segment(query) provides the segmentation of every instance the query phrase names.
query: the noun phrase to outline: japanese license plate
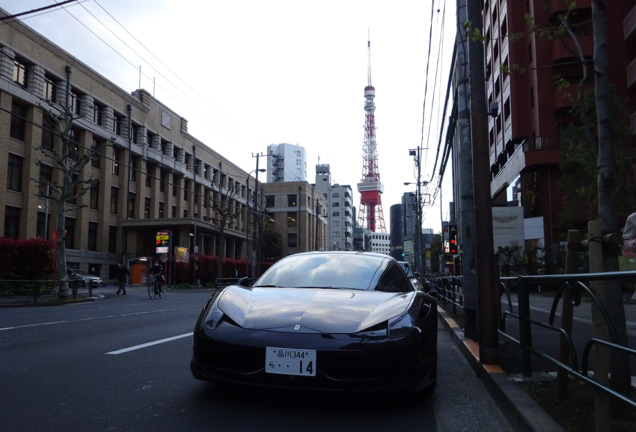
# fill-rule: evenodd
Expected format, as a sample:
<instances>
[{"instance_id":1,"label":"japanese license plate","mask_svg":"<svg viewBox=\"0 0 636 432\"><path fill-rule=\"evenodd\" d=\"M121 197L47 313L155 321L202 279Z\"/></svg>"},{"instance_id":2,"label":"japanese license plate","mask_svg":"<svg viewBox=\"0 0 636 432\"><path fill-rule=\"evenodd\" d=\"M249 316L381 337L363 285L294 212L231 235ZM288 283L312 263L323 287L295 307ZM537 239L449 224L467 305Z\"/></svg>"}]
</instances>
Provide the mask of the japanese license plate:
<instances>
[{"instance_id":1,"label":"japanese license plate","mask_svg":"<svg viewBox=\"0 0 636 432\"><path fill-rule=\"evenodd\" d=\"M267 347L265 358L265 373L292 375L311 376L316 376L316 350L297 349L274 347Z\"/></svg>"}]
</instances>

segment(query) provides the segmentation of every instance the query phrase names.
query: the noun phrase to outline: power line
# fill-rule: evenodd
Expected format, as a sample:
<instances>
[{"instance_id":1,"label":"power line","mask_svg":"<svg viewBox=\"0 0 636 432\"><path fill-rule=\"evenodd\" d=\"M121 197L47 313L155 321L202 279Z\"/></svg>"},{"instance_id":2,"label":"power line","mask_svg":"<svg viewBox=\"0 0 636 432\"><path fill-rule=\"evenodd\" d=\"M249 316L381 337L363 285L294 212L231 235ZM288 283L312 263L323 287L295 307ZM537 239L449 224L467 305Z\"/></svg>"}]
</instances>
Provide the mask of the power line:
<instances>
[{"instance_id":1,"label":"power line","mask_svg":"<svg viewBox=\"0 0 636 432\"><path fill-rule=\"evenodd\" d=\"M62 2L42 7L28 11L22 12L16 14L0 17L0 21L3 21L17 18L21 16L28 15L39 12L59 7L69 3L79 1L77 0L67 0Z\"/></svg>"}]
</instances>

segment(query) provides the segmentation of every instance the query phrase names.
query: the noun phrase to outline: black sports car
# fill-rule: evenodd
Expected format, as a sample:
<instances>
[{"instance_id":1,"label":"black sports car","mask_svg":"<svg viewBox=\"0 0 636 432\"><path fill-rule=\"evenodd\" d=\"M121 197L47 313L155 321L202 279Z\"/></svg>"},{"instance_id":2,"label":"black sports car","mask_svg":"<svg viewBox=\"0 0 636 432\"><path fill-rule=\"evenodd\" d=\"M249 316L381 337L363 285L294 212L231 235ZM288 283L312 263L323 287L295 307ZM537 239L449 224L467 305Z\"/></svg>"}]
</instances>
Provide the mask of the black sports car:
<instances>
[{"instance_id":1,"label":"black sports car","mask_svg":"<svg viewBox=\"0 0 636 432\"><path fill-rule=\"evenodd\" d=\"M359 391L390 390L416 392L433 390L436 382L437 333L437 300L423 292L416 290L394 259L387 255L352 252L309 252L289 256L276 263L251 286L233 285L214 293L206 303L195 325L193 355L190 368L195 378L210 381L272 387L320 390L344 390Z\"/></svg>"}]
</instances>

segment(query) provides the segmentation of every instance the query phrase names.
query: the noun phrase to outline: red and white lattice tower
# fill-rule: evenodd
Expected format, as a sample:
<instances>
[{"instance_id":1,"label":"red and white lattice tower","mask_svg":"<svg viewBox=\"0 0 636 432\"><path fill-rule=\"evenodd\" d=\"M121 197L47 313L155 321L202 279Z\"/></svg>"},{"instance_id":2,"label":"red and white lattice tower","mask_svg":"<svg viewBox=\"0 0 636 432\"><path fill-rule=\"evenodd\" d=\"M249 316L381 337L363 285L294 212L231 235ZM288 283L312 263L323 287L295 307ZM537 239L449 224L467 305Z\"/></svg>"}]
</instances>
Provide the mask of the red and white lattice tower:
<instances>
[{"instance_id":1,"label":"red and white lattice tower","mask_svg":"<svg viewBox=\"0 0 636 432\"><path fill-rule=\"evenodd\" d=\"M378 158L376 142L375 120L374 115L375 107L374 103L375 89L372 85L371 78L370 45L370 39L368 42L368 85L364 88L365 104L365 137L363 147L363 161L362 180L357 185L358 191L361 195L360 205L358 217L358 225L373 232L386 232L381 201L381 197L384 187L380 180L380 175L378 167Z\"/></svg>"}]
</instances>

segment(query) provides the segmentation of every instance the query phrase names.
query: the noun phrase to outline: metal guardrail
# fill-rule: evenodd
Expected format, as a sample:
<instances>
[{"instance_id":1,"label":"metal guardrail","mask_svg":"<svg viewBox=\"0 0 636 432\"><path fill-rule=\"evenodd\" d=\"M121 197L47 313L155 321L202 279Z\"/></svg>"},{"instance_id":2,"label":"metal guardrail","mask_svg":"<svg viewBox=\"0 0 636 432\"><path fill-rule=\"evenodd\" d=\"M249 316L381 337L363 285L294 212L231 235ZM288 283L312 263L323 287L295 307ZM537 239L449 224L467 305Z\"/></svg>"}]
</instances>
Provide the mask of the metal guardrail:
<instances>
[{"instance_id":1,"label":"metal guardrail","mask_svg":"<svg viewBox=\"0 0 636 432\"><path fill-rule=\"evenodd\" d=\"M463 280L461 276L437 276L433 277L426 277L426 281L435 284L437 287L437 299L438 303L442 303L445 309L450 306L452 313L456 315L459 309L463 309L464 300L463 289Z\"/></svg>"},{"instance_id":2,"label":"metal guardrail","mask_svg":"<svg viewBox=\"0 0 636 432\"><path fill-rule=\"evenodd\" d=\"M506 295L508 306L507 310L503 311L498 331L500 336L518 345L522 352L522 368L524 376L532 376L531 355L536 356L550 363L570 376L630 405L636 407L635 401L597 382L589 376L588 365L593 346L601 345L613 350L621 351L631 356L636 356L636 350L616 343L617 333L605 307L593 290L589 288L589 282L636 279L636 270L625 272L615 272L506 277L500 277L501 295ZM554 325L558 306L567 289L570 295L572 306L579 306L581 302L581 294L585 293L600 313L607 327L610 341L591 337L587 342L582 353L580 367L574 342L571 334L561 327ZM532 346L532 326L542 327L558 334L566 341L569 352L569 365ZM463 290L461 276L431 277L426 280L436 284L438 288L437 298L446 310L450 308L455 315L463 306ZM530 287L548 284L557 288L552 302L547 323L532 319L530 315ZM517 319L519 326L519 339L506 332L506 319ZM511 297L511 288L516 288L518 306L515 314Z\"/></svg>"}]
</instances>

